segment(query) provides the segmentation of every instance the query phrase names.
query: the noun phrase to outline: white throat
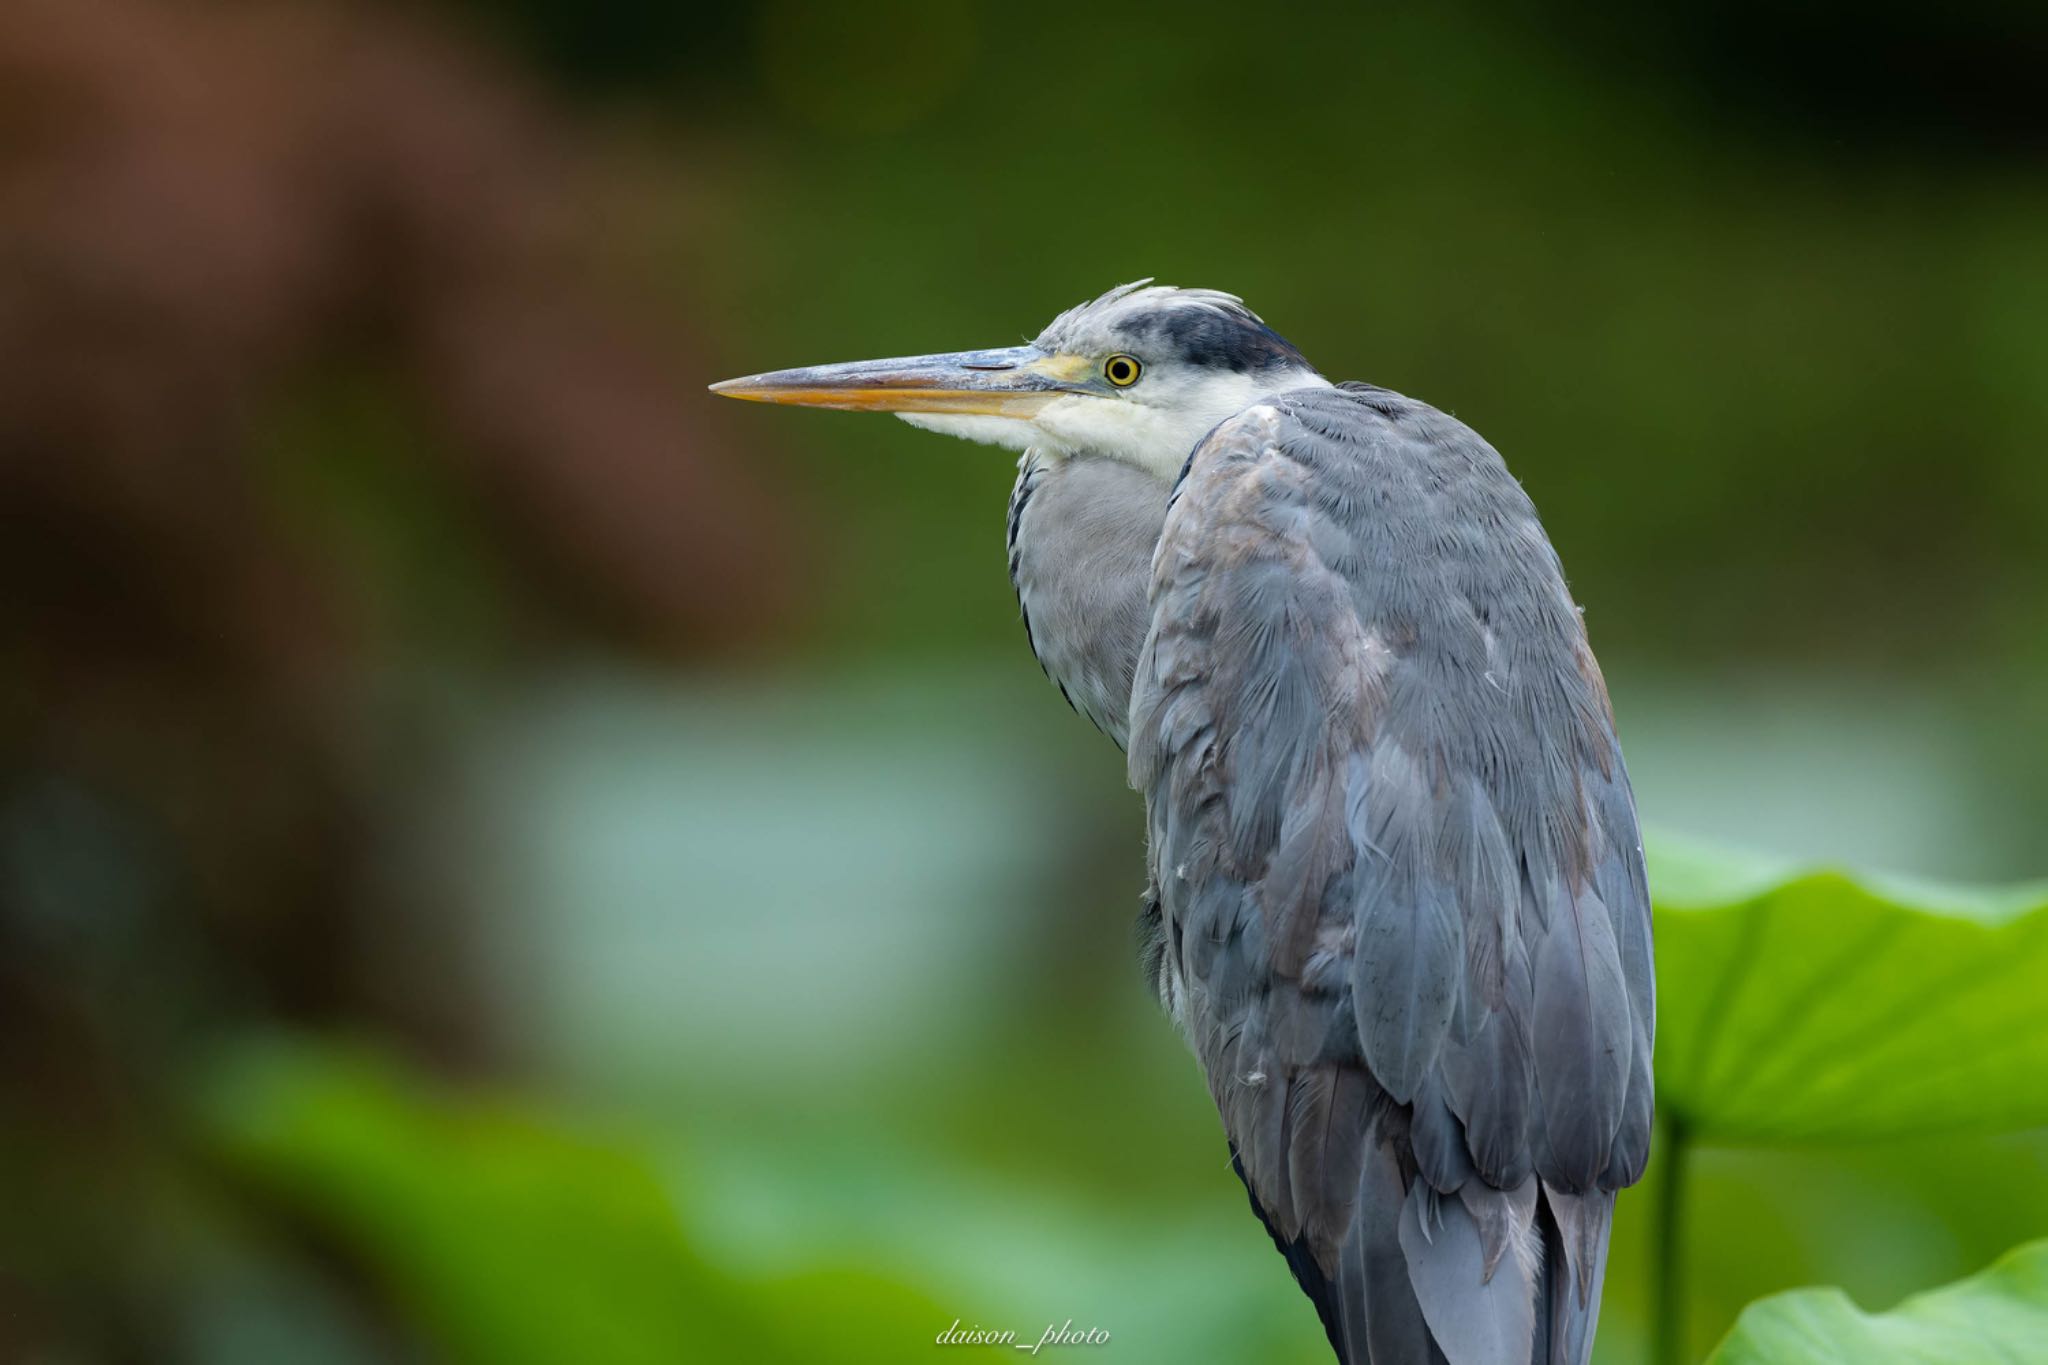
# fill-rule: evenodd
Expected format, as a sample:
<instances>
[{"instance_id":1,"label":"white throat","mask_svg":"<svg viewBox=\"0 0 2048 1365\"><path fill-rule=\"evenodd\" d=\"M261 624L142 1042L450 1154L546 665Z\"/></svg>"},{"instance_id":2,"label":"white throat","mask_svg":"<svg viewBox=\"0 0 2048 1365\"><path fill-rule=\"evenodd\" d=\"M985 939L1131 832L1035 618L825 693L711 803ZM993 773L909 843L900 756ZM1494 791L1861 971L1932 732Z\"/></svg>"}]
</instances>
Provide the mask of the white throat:
<instances>
[{"instance_id":1,"label":"white throat","mask_svg":"<svg viewBox=\"0 0 2048 1365\"><path fill-rule=\"evenodd\" d=\"M1018 450L1034 449L1056 459L1085 454L1126 462L1168 483L1176 478L1196 443L1221 422L1266 396L1295 389L1331 387L1328 380L1308 369L1291 369L1275 373L1204 372L1184 378L1163 375L1141 381L1145 391L1112 396L1077 393L1058 396L1029 418L927 413L897 413L912 426Z\"/></svg>"}]
</instances>

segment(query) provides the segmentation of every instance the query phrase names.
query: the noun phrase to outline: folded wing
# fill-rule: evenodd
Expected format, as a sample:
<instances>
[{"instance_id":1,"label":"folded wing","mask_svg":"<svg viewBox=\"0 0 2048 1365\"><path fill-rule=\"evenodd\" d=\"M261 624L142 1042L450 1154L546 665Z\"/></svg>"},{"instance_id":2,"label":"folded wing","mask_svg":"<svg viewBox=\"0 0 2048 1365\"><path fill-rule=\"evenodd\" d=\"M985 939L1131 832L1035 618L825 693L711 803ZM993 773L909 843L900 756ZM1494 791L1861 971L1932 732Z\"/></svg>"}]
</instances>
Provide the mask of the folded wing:
<instances>
[{"instance_id":1,"label":"folded wing","mask_svg":"<svg viewBox=\"0 0 2048 1365\"><path fill-rule=\"evenodd\" d=\"M1654 1003L1647 894L1634 809L1602 681L1557 562L1530 503L1489 446L1457 420L1382 389L1346 386L1281 394L1225 422L1196 449L1175 493L1155 560L1151 622L1131 701L1130 773L1147 800L1151 868L1162 926L1160 992L1201 1058L1250 1196L1349 1362L1583 1362L1589 1352L1614 1191L1639 1178L1649 1150Z\"/></svg>"}]
</instances>

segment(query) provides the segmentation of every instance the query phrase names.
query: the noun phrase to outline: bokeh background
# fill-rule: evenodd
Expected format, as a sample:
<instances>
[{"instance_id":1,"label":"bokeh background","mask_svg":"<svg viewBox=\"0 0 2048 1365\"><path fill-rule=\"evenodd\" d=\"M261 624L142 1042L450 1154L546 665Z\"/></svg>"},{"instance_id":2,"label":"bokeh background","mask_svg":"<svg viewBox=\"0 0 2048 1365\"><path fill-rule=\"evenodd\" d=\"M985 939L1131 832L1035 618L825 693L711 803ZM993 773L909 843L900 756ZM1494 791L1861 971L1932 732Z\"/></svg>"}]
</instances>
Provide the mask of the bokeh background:
<instances>
[{"instance_id":1,"label":"bokeh background","mask_svg":"<svg viewBox=\"0 0 2048 1365\"><path fill-rule=\"evenodd\" d=\"M706 381L787 364L1011 342L1084 296L1143 275L1237 291L1334 376L1372 379L1453 409L1500 445L1547 517L1604 661L1648 822L1780 853L1972 881L2041 875L2048 790L2048 106L2036 100L2044 12L1988 0L1925 8L1684 0L1619 16L1570 0L1284 9L777 3L719 8L590 0L393 4L12 0L0 20L0 1359L44 1363L924 1359L946 1326L1104 1328L1126 1360L1320 1360L1320 1330L1244 1205L1203 1087L1132 964L1142 830L1115 751L1058 703L1024 646L1001 549L1009 460L884 420L718 405ZM2048 1231L2048 1137L2026 1135L1782 1153L1703 1150L1695 1161L1687 1328L1702 1353L1751 1297L1803 1282L1836 1282L1875 1308ZM1599 1358L1633 1362L1647 1349L1644 1199L1622 1201Z\"/></svg>"}]
</instances>

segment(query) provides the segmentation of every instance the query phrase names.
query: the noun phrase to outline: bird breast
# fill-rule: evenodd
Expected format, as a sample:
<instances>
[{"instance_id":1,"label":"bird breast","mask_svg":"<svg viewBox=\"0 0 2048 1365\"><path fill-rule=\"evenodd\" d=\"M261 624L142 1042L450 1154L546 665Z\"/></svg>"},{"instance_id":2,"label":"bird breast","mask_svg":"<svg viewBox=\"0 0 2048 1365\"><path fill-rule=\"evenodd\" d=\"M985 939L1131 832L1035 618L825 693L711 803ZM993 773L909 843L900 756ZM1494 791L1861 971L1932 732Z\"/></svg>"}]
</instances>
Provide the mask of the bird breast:
<instances>
[{"instance_id":1,"label":"bird breast","mask_svg":"<svg viewBox=\"0 0 2048 1365\"><path fill-rule=\"evenodd\" d=\"M1031 450L1021 459L1008 517L1009 565L1030 645L1046 673L1074 708L1120 745L1125 746L1135 662L1146 631L1151 561L1165 515L1169 486L1146 471L1119 461L1086 455L1059 457Z\"/></svg>"}]
</instances>

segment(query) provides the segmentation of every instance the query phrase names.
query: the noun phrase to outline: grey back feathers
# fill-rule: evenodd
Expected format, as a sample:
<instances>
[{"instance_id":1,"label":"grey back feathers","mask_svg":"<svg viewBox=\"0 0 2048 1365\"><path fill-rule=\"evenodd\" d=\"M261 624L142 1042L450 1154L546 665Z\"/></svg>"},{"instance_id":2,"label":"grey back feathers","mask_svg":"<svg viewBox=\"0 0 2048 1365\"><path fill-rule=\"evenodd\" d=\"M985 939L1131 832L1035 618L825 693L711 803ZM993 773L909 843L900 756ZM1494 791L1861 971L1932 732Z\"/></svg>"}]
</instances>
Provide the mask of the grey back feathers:
<instances>
[{"instance_id":1,"label":"grey back feathers","mask_svg":"<svg viewBox=\"0 0 2048 1365\"><path fill-rule=\"evenodd\" d=\"M1649 1153L1654 1002L1648 901L1635 813L1600 673L1536 512L1491 447L1454 418L1380 388L1347 385L1276 393L1225 422L1196 447L1160 521L1164 488L1146 474L1088 459L1025 465L1012 511L1012 564L1035 650L1077 706L1122 742L1127 711L1130 779L1146 798L1160 994L1201 1059L1252 1202L1320 1312L1344 1362L1518 1365L1588 1359L1615 1191L1639 1178ZM1125 325L1147 291L1135 287L1064 316L1049 331ZM1235 328L1264 327L1228 295L1191 305Z\"/></svg>"},{"instance_id":2,"label":"grey back feathers","mask_svg":"<svg viewBox=\"0 0 2048 1365\"><path fill-rule=\"evenodd\" d=\"M1163 987L1204 1064L1251 1188L1278 1239L1303 1242L1334 1287L1333 1338L1353 1361L1584 1361L1613 1191L1640 1176L1650 1136L1652 984L1647 897L1633 807L1602 684L1560 569L1529 502L1490 447L1452 418L1383 390L1351 386L1278 395L1225 423L1197 449L1171 504L1156 555L1152 624L1137 665L1130 737L1130 776L1147 798L1152 867L1167 937Z\"/></svg>"}]
</instances>

